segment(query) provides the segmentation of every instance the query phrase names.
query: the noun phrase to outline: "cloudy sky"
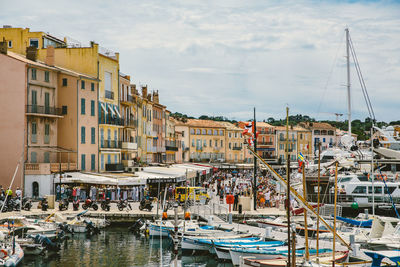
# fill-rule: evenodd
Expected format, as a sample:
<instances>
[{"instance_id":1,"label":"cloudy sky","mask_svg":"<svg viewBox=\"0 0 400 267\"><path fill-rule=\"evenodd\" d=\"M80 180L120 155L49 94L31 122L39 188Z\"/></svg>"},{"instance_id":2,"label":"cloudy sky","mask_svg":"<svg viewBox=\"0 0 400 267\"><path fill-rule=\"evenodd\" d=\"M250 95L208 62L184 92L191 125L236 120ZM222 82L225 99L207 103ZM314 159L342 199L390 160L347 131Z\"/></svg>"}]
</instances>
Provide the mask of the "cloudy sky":
<instances>
[{"instance_id":1,"label":"cloudy sky","mask_svg":"<svg viewBox=\"0 0 400 267\"><path fill-rule=\"evenodd\" d=\"M400 1L293 1L251 0L245 1L187 0L167 1L163 0L147 1L121 0L108 1L96 0L74 1L24 1L0 1L0 23L21 27L28 27L35 31L45 31L60 37L67 36L86 44L92 39L102 46L120 52L121 72L131 75L135 84L147 84L151 90L159 90L161 102L173 112L177 111L191 115L220 115L239 120L251 118L253 105L257 110L258 119L279 118L285 116L285 107L289 105L291 114L307 114L318 119L335 119L334 113L347 113L346 95L345 28L349 27L351 35L377 119L387 121L400 120ZM352 72L352 96L353 118L366 118L368 114L354 68Z\"/></svg>"}]
</instances>

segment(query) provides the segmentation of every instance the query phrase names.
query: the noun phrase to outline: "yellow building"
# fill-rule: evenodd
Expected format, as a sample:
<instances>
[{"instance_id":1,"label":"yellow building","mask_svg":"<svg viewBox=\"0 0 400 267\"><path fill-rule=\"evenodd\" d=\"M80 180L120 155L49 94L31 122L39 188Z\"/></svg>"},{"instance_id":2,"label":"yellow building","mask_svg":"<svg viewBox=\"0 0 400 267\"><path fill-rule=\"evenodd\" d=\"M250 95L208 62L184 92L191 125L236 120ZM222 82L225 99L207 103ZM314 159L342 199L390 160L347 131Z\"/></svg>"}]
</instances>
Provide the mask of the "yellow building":
<instances>
[{"instance_id":1,"label":"yellow building","mask_svg":"<svg viewBox=\"0 0 400 267\"><path fill-rule=\"evenodd\" d=\"M286 155L286 126L277 126L275 127L276 135L276 150L278 159L282 162L286 161L287 160ZM291 161L296 161L297 159L297 128L292 126L289 126L289 134L288 139L289 143L288 150L289 156Z\"/></svg>"},{"instance_id":2,"label":"yellow building","mask_svg":"<svg viewBox=\"0 0 400 267\"><path fill-rule=\"evenodd\" d=\"M172 163L176 162L176 155L178 151L178 143L181 140L177 140L177 134L175 131L175 121L171 118L170 117L170 111L166 110L165 113L165 138L166 158L166 163Z\"/></svg>"},{"instance_id":3,"label":"yellow building","mask_svg":"<svg viewBox=\"0 0 400 267\"><path fill-rule=\"evenodd\" d=\"M135 86L130 84L130 76L122 74L120 74L120 90L119 94L121 113L124 119L124 127L121 131L122 150L122 162L125 167L132 167L134 164L134 159L137 158L137 149L136 132L137 128L136 111L136 98L133 93L135 88L131 88Z\"/></svg>"},{"instance_id":4,"label":"yellow building","mask_svg":"<svg viewBox=\"0 0 400 267\"><path fill-rule=\"evenodd\" d=\"M229 162L235 162L235 163L244 161L244 140L242 136L243 129L240 128L229 122L218 122L220 125L226 128L225 135L225 145L226 143L225 149L226 161Z\"/></svg>"},{"instance_id":5,"label":"yellow building","mask_svg":"<svg viewBox=\"0 0 400 267\"><path fill-rule=\"evenodd\" d=\"M5 38L7 42L8 50L18 54L26 54L26 50L28 46L33 46L39 49L46 48L49 46L57 47L66 47L66 42L45 32L31 32L29 28L13 28L10 26L6 25L0 28L0 39Z\"/></svg>"},{"instance_id":6,"label":"yellow building","mask_svg":"<svg viewBox=\"0 0 400 267\"><path fill-rule=\"evenodd\" d=\"M226 149L225 148L226 144L225 139L225 127L217 122L209 120L190 119L189 118L185 124L189 126L189 145L190 161L226 161L225 154Z\"/></svg>"},{"instance_id":7,"label":"yellow building","mask_svg":"<svg viewBox=\"0 0 400 267\"><path fill-rule=\"evenodd\" d=\"M68 69L93 77L100 80L98 98L98 113L99 125L98 129L99 141L99 147L100 171L110 170L122 170L121 159L121 148L122 144L119 138L119 130L123 129L124 121L119 109L118 89L119 87L119 54L100 47L92 41L89 47L83 47L79 44L72 43L68 43L67 38L61 40L43 32L30 32L29 28L24 29L20 28L2 28L0 31L0 38L5 37L6 40L11 42L12 49L25 55L27 46L34 46L38 48L38 59L44 61L47 54L47 48L50 44L55 47L55 65Z\"/></svg>"},{"instance_id":8,"label":"yellow building","mask_svg":"<svg viewBox=\"0 0 400 267\"><path fill-rule=\"evenodd\" d=\"M312 159L313 154L312 153L312 134L311 130L306 129L302 127L296 126L295 129L297 129L297 154L302 153L302 154L305 158L309 160Z\"/></svg>"}]
</instances>

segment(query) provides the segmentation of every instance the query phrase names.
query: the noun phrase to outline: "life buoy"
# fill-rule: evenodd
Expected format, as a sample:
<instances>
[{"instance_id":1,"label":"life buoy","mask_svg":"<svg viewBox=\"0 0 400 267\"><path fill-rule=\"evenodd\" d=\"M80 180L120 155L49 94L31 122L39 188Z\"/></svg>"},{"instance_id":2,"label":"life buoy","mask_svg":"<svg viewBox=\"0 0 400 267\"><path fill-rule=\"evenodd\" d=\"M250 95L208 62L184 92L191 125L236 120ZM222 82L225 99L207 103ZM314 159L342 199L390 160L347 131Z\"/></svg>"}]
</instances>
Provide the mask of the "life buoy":
<instances>
[{"instance_id":1,"label":"life buoy","mask_svg":"<svg viewBox=\"0 0 400 267\"><path fill-rule=\"evenodd\" d=\"M2 249L0 251L0 257L3 258L7 257L8 253L6 250Z\"/></svg>"}]
</instances>

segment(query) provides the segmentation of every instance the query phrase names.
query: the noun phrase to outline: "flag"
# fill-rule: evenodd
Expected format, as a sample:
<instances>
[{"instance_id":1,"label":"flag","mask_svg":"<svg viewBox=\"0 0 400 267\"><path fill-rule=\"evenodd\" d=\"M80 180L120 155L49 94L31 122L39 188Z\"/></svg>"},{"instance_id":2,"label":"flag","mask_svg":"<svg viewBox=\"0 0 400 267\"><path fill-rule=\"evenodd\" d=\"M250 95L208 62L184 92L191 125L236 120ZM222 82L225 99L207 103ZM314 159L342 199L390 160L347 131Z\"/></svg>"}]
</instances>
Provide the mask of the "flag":
<instances>
[{"instance_id":1,"label":"flag","mask_svg":"<svg viewBox=\"0 0 400 267\"><path fill-rule=\"evenodd\" d=\"M298 156L298 160L301 162L304 162L304 157L302 153L300 152Z\"/></svg>"},{"instance_id":2,"label":"flag","mask_svg":"<svg viewBox=\"0 0 400 267\"><path fill-rule=\"evenodd\" d=\"M253 122L247 122L249 123L245 124L245 126L244 130L242 134L245 135L251 135L249 136L253 135L254 131L254 129Z\"/></svg>"}]
</instances>

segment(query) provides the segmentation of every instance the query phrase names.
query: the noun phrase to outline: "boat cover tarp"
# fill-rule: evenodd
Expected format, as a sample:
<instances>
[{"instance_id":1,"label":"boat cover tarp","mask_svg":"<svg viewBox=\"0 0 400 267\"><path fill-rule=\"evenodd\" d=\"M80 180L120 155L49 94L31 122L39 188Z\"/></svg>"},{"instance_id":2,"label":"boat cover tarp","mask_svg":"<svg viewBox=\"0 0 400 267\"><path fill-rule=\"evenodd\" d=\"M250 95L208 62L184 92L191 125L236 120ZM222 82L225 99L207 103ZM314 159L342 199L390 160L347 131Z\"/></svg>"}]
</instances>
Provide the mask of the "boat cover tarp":
<instances>
[{"instance_id":1,"label":"boat cover tarp","mask_svg":"<svg viewBox=\"0 0 400 267\"><path fill-rule=\"evenodd\" d=\"M339 220L355 226L365 227L367 228L371 228L372 224L372 219L365 221L361 221L353 219L341 217L340 216L336 216L337 219Z\"/></svg>"}]
</instances>

